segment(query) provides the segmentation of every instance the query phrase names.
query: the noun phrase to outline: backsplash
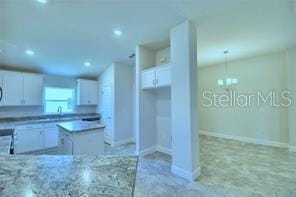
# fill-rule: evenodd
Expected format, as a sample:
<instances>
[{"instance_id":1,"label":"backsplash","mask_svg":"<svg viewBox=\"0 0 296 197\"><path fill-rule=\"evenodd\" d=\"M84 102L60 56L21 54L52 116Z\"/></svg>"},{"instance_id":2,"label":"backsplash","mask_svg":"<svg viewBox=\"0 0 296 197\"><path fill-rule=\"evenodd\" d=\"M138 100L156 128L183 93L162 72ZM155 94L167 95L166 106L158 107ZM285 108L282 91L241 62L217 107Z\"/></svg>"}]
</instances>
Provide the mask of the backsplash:
<instances>
[{"instance_id":1,"label":"backsplash","mask_svg":"<svg viewBox=\"0 0 296 197\"><path fill-rule=\"evenodd\" d=\"M32 116L36 116L43 115L44 113L43 106L18 106L16 107L0 107L0 118L17 117ZM76 106L75 109L75 113L96 113L96 106Z\"/></svg>"}]
</instances>

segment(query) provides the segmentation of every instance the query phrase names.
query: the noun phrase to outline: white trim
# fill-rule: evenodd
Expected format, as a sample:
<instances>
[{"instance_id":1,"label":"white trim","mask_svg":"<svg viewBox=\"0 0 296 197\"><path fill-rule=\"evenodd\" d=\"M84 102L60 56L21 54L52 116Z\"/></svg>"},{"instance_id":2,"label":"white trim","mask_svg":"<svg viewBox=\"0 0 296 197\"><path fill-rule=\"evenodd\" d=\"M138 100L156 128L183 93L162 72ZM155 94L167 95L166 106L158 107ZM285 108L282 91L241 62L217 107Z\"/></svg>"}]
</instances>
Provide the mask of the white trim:
<instances>
[{"instance_id":1,"label":"white trim","mask_svg":"<svg viewBox=\"0 0 296 197\"><path fill-rule=\"evenodd\" d=\"M140 151L135 151L135 154L139 156L144 156L152 153L157 151L162 153L170 155L172 154L170 149L162 146L152 146L154 147L147 148L139 152Z\"/></svg>"},{"instance_id":2,"label":"white trim","mask_svg":"<svg viewBox=\"0 0 296 197\"><path fill-rule=\"evenodd\" d=\"M118 141L114 141L111 143L113 147L114 146L118 146L130 143L134 143L134 138L129 138L122 140Z\"/></svg>"},{"instance_id":3,"label":"white trim","mask_svg":"<svg viewBox=\"0 0 296 197\"><path fill-rule=\"evenodd\" d=\"M55 151L58 151L58 147L50 147L52 148L48 148L37 150L26 152L14 153L17 154L25 154L29 155L32 154L36 154L41 155L39 154L44 154Z\"/></svg>"},{"instance_id":4,"label":"white trim","mask_svg":"<svg viewBox=\"0 0 296 197\"><path fill-rule=\"evenodd\" d=\"M289 146L289 151L292 152L296 152L296 146Z\"/></svg>"},{"instance_id":5,"label":"white trim","mask_svg":"<svg viewBox=\"0 0 296 197\"><path fill-rule=\"evenodd\" d=\"M108 144L113 147L114 145L114 141L111 140L111 139L104 137L104 143Z\"/></svg>"},{"instance_id":6,"label":"white trim","mask_svg":"<svg viewBox=\"0 0 296 197\"><path fill-rule=\"evenodd\" d=\"M215 137L227 139L236 140L238 141L252 143L257 144L270 146L284 148L288 148L289 146L289 144L288 143L284 143L268 140L259 139L244 137L229 135L221 133L215 132L204 131L200 130L200 134L203 135Z\"/></svg>"},{"instance_id":7,"label":"white trim","mask_svg":"<svg viewBox=\"0 0 296 197\"><path fill-rule=\"evenodd\" d=\"M147 148L139 152L136 152L136 155L140 156L144 156L152 153L156 151L157 150L156 146L152 146L154 147Z\"/></svg>"},{"instance_id":8,"label":"white trim","mask_svg":"<svg viewBox=\"0 0 296 197\"><path fill-rule=\"evenodd\" d=\"M171 155L172 153L171 154L171 149L167 148L163 146L157 146L156 149L156 151L166 154Z\"/></svg>"},{"instance_id":9,"label":"white trim","mask_svg":"<svg viewBox=\"0 0 296 197\"><path fill-rule=\"evenodd\" d=\"M201 172L201 171L200 167L196 168L193 172L188 171L174 165L172 165L171 168L172 173L179 176L184 178L190 181L194 181L196 178L200 176Z\"/></svg>"}]
</instances>

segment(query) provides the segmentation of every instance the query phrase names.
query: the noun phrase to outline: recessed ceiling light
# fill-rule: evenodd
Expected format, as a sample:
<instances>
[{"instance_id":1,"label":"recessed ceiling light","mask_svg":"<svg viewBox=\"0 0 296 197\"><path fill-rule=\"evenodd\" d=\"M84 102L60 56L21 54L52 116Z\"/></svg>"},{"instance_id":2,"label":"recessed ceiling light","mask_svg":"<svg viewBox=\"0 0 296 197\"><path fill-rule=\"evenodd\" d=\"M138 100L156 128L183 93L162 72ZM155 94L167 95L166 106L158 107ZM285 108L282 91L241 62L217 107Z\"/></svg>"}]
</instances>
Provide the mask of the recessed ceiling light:
<instances>
[{"instance_id":1,"label":"recessed ceiling light","mask_svg":"<svg viewBox=\"0 0 296 197\"><path fill-rule=\"evenodd\" d=\"M35 52L31 50L27 50L25 51L27 55L33 56L35 53Z\"/></svg>"},{"instance_id":2,"label":"recessed ceiling light","mask_svg":"<svg viewBox=\"0 0 296 197\"><path fill-rule=\"evenodd\" d=\"M123 32L120 30L119 29L115 29L114 31L113 29L113 34L116 36L122 36Z\"/></svg>"},{"instance_id":3,"label":"recessed ceiling light","mask_svg":"<svg viewBox=\"0 0 296 197\"><path fill-rule=\"evenodd\" d=\"M47 2L47 0L35 0L39 3L46 4Z\"/></svg>"},{"instance_id":4,"label":"recessed ceiling light","mask_svg":"<svg viewBox=\"0 0 296 197\"><path fill-rule=\"evenodd\" d=\"M86 67L90 67L91 65L91 63L89 62L84 62L84 66Z\"/></svg>"}]
</instances>

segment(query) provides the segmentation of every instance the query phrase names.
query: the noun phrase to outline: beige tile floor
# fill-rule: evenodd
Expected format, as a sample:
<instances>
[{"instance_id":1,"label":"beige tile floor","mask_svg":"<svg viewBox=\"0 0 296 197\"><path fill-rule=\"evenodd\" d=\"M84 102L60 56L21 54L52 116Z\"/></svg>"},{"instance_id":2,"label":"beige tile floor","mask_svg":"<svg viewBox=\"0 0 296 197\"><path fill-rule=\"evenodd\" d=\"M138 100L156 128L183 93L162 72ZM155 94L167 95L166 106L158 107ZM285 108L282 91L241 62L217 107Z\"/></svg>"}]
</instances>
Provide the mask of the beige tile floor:
<instances>
[{"instance_id":1,"label":"beige tile floor","mask_svg":"<svg viewBox=\"0 0 296 197\"><path fill-rule=\"evenodd\" d=\"M157 152L146 156L139 159L139 163L137 177L135 192L135 196L185 196L262 196L275 196L292 197L296 196L296 153L290 153L287 149L277 148L221 139L212 137L200 136L201 152L201 175L195 182L191 183L170 173L171 158L170 156ZM130 155L134 154L135 144L129 144L122 146L113 148L105 145L106 154L111 154Z\"/></svg>"}]
</instances>

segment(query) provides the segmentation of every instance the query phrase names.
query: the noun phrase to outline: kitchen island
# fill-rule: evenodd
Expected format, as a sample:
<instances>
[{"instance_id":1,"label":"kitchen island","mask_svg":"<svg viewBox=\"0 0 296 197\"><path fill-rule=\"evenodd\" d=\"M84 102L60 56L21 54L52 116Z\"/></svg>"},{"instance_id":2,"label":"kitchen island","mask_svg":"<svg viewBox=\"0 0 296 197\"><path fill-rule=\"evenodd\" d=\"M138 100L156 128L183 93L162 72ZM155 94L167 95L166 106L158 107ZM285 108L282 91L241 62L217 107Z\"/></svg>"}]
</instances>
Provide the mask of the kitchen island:
<instances>
[{"instance_id":1,"label":"kitchen island","mask_svg":"<svg viewBox=\"0 0 296 197\"><path fill-rule=\"evenodd\" d=\"M0 157L1 155L5 155L9 154L9 152L11 141L11 136L0 136Z\"/></svg>"},{"instance_id":2,"label":"kitchen island","mask_svg":"<svg viewBox=\"0 0 296 197\"><path fill-rule=\"evenodd\" d=\"M58 148L59 150L59 154L64 155L99 155L104 154L104 128L105 126L97 122L79 121L72 121L56 124L59 128L59 144Z\"/></svg>"},{"instance_id":3,"label":"kitchen island","mask_svg":"<svg viewBox=\"0 0 296 197\"><path fill-rule=\"evenodd\" d=\"M137 165L137 157L133 156L87 156L83 155L77 156L36 156L32 155L24 156L19 155L15 156L0 156L0 196L46 196L50 197L57 196L64 196L62 197L72 196L133 196Z\"/></svg>"}]
</instances>

